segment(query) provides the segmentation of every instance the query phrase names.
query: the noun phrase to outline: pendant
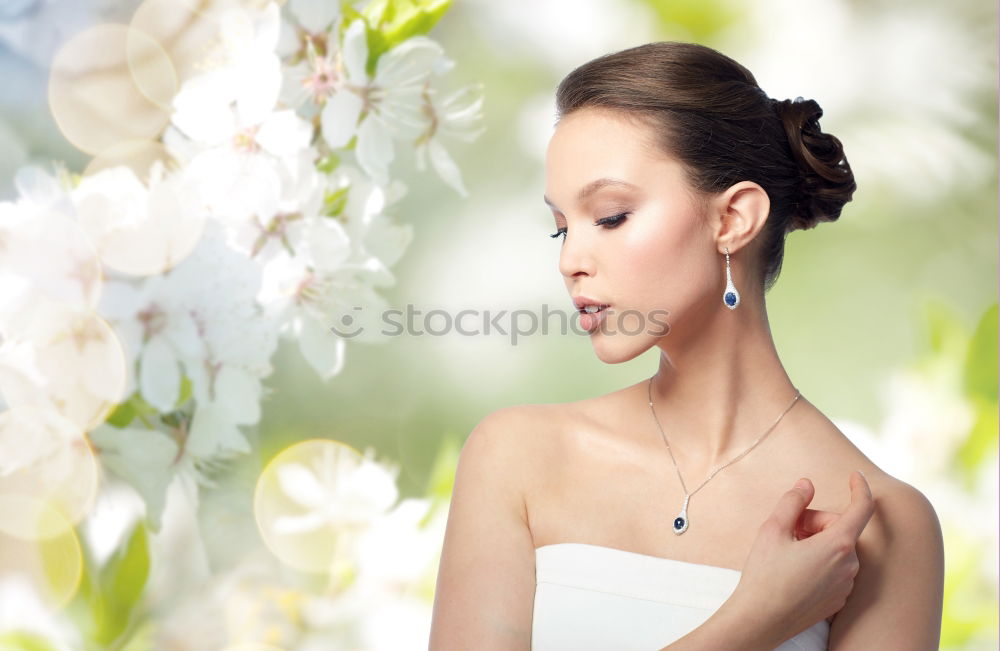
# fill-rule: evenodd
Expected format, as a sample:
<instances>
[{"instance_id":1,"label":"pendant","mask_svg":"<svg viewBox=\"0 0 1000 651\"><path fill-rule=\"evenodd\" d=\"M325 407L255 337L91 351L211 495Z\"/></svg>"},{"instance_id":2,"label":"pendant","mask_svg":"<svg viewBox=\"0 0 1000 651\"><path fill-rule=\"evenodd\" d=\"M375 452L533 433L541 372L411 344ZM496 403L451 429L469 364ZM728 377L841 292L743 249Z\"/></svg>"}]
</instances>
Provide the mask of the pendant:
<instances>
[{"instance_id":1,"label":"pendant","mask_svg":"<svg viewBox=\"0 0 1000 651\"><path fill-rule=\"evenodd\" d=\"M688 527L687 508L690 495L686 495L684 501L680 514L675 519L673 523L673 530L675 534L679 535L685 532Z\"/></svg>"}]
</instances>

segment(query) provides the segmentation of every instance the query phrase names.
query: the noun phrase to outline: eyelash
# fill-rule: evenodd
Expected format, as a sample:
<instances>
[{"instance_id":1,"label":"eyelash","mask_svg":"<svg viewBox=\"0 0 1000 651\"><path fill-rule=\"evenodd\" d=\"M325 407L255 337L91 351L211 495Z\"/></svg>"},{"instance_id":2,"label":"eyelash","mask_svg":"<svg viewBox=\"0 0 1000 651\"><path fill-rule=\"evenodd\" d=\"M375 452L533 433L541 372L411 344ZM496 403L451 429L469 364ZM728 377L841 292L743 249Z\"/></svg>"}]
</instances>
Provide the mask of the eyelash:
<instances>
[{"instance_id":1,"label":"eyelash","mask_svg":"<svg viewBox=\"0 0 1000 651\"><path fill-rule=\"evenodd\" d=\"M604 225L606 228L611 229L615 228L623 222L630 213L626 212L620 214L595 220L595 225ZM567 230L566 228L561 228L548 236L555 238L561 235L565 237Z\"/></svg>"}]
</instances>

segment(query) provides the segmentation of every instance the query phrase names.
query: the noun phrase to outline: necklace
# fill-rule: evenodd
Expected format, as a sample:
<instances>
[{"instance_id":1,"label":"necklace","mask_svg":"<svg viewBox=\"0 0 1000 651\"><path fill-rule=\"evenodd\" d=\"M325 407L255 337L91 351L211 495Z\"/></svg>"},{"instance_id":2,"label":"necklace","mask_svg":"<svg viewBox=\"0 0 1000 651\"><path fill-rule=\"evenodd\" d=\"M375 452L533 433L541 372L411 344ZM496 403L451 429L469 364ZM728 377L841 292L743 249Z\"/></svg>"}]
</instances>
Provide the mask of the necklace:
<instances>
[{"instance_id":1,"label":"necklace","mask_svg":"<svg viewBox=\"0 0 1000 651\"><path fill-rule=\"evenodd\" d=\"M649 405L655 422L666 445L685 494L684 501L680 513L673 521L673 530L678 536L687 530L689 524L687 509L690 498L718 473L750 452L777 424L781 419L791 408L802 394L797 389L795 396L789 405L766 431L757 438L751 446L726 464L713 470L701 485L689 494L687 490L666 436L655 413L651 395L651 388L653 377L651 377L648 384Z\"/></svg>"}]
</instances>

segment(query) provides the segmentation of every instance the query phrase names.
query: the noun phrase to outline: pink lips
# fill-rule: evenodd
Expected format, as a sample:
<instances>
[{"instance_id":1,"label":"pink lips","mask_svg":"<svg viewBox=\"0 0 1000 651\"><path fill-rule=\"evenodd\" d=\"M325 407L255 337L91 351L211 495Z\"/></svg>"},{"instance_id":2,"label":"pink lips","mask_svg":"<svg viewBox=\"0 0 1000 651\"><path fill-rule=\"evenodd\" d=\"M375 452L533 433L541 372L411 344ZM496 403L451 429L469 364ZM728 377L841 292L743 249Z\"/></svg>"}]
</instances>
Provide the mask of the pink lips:
<instances>
[{"instance_id":1,"label":"pink lips","mask_svg":"<svg viewBox=\"0 0 1000 651\"><path fill-rule=\"evenodd\" d=\"M588 305L597 305L601 307L607 307L610 305L585 296L580 295L573 297L573 303L577 310L583 310Z\"/></svg>"},{"instance_id":2,"label":"pink lips","mask_svg":"<svg viewBox=\"0 0 1000 651\"><path fill-rule=\"evenodd\" d=\"M580 325L588 332L594 331L603 319L606 310L610 305L585 296L577 296L572 299L574 305L580 313ZM600 309L596 312L584 312L585 308L590 305L597 305Z\"/></svg>"}]
</instances>

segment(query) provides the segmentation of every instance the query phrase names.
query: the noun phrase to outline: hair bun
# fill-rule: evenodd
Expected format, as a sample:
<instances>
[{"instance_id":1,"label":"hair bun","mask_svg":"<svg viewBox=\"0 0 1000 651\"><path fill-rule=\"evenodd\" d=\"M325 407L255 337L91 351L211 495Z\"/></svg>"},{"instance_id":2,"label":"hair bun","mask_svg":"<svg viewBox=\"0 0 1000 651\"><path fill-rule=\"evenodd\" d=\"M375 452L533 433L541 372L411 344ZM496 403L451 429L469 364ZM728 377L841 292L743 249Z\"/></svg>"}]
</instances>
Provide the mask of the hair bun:
<instances>
[{"instance_id":1,"label":"hair bun","mask_svg":"<svg viewBox=\"0 0 1000 651\"><path fill-rule=\"evenodd\" d=\"M839 218L843 206L850 201L856 188L855 180L839 139L832 135L822 132L818 121L824 112L815 100L798 97L794 100L773 100L777 114L783 124L793 156L802 172L796 204L786 231L812 228L821 221L834 221Z\"/></svg>"}]
</instances>

